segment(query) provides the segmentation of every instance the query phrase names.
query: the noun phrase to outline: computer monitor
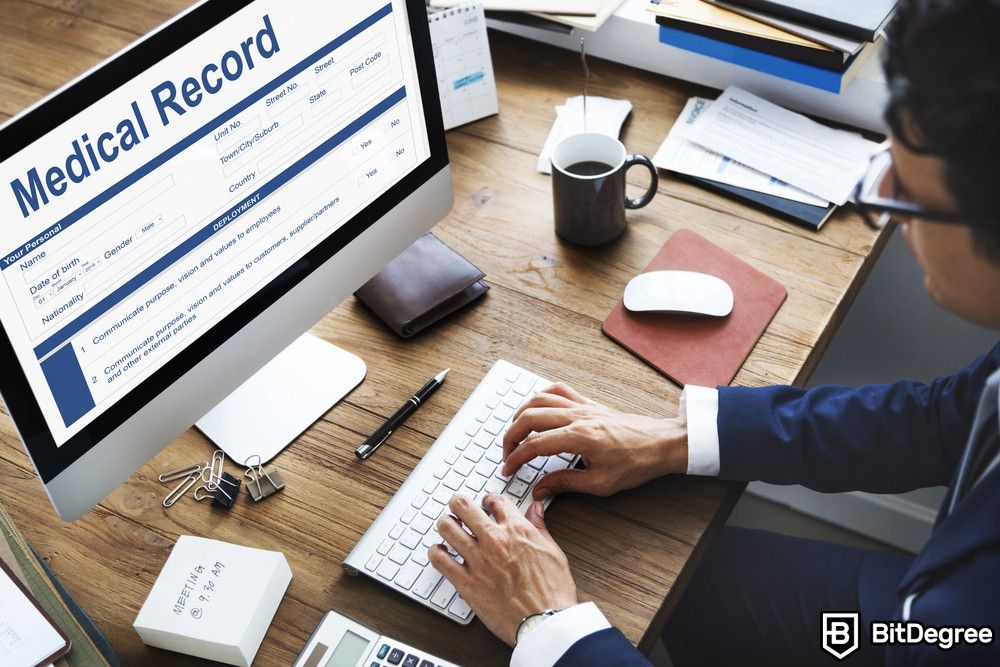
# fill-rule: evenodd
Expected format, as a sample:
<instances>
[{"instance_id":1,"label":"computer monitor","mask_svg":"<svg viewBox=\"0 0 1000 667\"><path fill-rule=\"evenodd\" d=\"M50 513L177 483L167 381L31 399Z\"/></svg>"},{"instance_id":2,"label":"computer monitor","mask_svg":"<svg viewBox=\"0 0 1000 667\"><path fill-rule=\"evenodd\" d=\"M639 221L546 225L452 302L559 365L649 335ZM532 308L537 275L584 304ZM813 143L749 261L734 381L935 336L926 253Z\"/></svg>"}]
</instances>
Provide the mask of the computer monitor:
<instances>
[{"instance_id":1,"label":"computer monitor","mask_svg":"<svg viewBox=\"0 0 1000 667\"><path fill-rule=\"evenodd\" d=\"M210 0L200 3L0 127L0 392L56 511L69 520L84 513L449 212L453 197L425 6L423 0Z\"/></svg>"}]
</instances>

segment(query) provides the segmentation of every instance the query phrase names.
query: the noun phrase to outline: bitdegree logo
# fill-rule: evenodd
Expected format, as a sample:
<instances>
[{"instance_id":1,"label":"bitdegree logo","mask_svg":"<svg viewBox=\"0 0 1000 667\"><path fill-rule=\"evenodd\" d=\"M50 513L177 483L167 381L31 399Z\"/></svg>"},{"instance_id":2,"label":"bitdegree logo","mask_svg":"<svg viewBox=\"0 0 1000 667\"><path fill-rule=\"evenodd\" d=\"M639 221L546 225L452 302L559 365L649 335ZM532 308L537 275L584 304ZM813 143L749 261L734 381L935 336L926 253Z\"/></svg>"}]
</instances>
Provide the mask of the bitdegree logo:
<instances>
[{"instance_id":1,"label":"bitdegree logo","mask_svg":"<svg viewBox=\"0 0 1000 667\"><path fill-rule=\"evenodd\" d=\"M917 622L889 621L891 622L872 622L871 627L872 644L933 644L944 650L948 650L959 644L988 644L992 642L994 634L992 628L985 626L925 626Z\"/></svg>"}]
</instances>

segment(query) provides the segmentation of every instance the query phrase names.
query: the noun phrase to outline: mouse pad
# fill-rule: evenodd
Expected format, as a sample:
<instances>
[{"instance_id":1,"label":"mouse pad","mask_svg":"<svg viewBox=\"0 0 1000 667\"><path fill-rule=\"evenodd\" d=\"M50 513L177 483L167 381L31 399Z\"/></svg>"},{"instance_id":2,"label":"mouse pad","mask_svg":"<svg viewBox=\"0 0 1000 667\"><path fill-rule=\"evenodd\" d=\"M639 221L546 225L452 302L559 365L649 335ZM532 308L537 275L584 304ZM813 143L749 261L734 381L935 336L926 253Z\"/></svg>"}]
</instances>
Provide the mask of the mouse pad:
<instances>
[{"instance_id":1,"label":"mouse pad","mask_svg":"<svg viewBox=\"0 0 1000 667\"><path fill-rule=\"evenodd\" d=\"M628 311L620 301L602 325L604 333L680 385L692 384L710 387L729 384L787 296L787 291L781 284L692 231L680 230L672 235L643 271L684 270L701 272L721 278L729 284L734 293L734 305L731 314L723 318L684 314L636 313Z\"/></svg>"}]
</instances>

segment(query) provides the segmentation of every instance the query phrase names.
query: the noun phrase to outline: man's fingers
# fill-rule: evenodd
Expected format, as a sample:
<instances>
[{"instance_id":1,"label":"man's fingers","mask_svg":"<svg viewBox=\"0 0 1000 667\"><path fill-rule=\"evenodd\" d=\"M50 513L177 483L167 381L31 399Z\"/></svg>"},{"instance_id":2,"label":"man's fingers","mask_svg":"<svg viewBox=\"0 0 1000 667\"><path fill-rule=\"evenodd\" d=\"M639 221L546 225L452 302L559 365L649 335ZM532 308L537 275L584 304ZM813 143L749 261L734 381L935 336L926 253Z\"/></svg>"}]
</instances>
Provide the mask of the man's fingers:
<instances>
[{"instance_id":1,"label":"man's fingers","mask_svg":"<svg viewBox=\"0 0 1000 667\"><path fill-rule=\"evenodd\" d=\"M451 499L449 503L449 509L454 515L472 531L473 535L480 536L491 527L492 522L484 511L473 503L472 499L465 495L461 494L456 494ZM464 534L464 530L459 529Z\"/></svg>"},{"instance_id":2,"label":"man's fingers","mask_svg":"<svg viewBox=\"0 0 1000 667\"><path fill-rule=\"evenodd\" d=\"M536 394L523 403L514 413L512 420L516 420L526 409L546 407L555 408L572 408L577 404L563 396L542 391L544 392Z\"/></svg>"},{"instance_id":3,"label":"man's fingers","mask_svg":"<svg viewBox=\"0 0 1000 667\"><path fill-rule=\"evenodd\" d=\"M548 531L544 519L544 507L541 501L535 500L529 507L525 515L528 521L532 523L542 534L548 536Z\"/></svg>"},{"instance_id":4,"label":"man's fingers","mask_svg":"<svg viewBox=\"0 0 1000 667\"><path fill-rule=\"evenodd\" d=\"M510 475L517 471L520 467L538 456L554 455L564 453L581 453L581 441L566 429L560 427L540 433L536 433L522 442L507 455L502 470L503 474Z\"/></svg>"},{"instance_id":5,"label":"man's fingers","mask_svg":"<svg viewBox=\"0 0 1000 667\"><path fill-rule=\"evenodd\" d=\"M582 395L565 383L559 382L543 390L546 393L564 397L574 402L579 403L589 404L593 402Z\"/></svg>"},{"instance_id":6,"label":"man's fingers","mask_svg":"<svg viewBox=\"0 0 1000 667\"><path fill-rule=\"evenodd\" d=\"M533 497L537 500L542 500L561 493L578 492L600 495L599 481L592 470L565 469L547 474L538 482L533 490Z\"/></svg>"},{"instance_id":7,"label":"man's fingers","mask_svg":"<svg viewBox=\"0 0 1000 667\"><path fill-rule=\"evenodd\" d=\"M539 433L564 426L572 422L574 417L570 410L558 408L530 408L521 413L519 417L513 421L503 439L504 457L508 456L528 434L534 431Z\"/></svg>"},{"instance_id":8,"label":"man's fingers","mask_svg":"<svg viewBox=\"0 0 1000 667\"><path fill-rule=\"evenodd\" d=\"M460 524L455 518L449 515L445 514L438 520L437 525L438 531L441 537L447 542L461 555L465 558L470 553L474 545L474 539Z\"/></svg>"},{"instance_id":9,"label":"man's fingers","mask_svg":"<svg viewBox=\"0 0 1000 667\"><path fill-rule=\"evenodd\" d=\"M443 545L433 545L428 550L428 558L432 566L450 582L457 588L465 586L468 575L466 567L454 560Z\"/></svg>"},{"instance_id":10,"label":"man's fingers","mask_svg":"<svg viewBox=\"0 0 1000 667\"><path fill-rule=\"evenodd\" d=\"M517 508L509 498L500 494L490 493L485 497L483 502L484 506L490 513L498 524L502 524L509 520L514 515L519 513Z\"/></svg>"}]
</instances>

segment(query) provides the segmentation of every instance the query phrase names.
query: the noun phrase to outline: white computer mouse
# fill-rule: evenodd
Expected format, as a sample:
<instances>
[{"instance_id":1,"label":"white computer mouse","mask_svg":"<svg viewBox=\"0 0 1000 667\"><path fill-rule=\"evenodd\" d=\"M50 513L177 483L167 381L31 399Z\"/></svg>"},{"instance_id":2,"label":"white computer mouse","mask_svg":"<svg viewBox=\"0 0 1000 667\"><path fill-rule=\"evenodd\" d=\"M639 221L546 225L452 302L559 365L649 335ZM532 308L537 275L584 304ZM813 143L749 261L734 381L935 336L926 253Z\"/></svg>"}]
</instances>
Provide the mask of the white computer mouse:
<instances>
[{"instance_id":1,"label":"white computer mouse","mask_svg":"<svg viewBox=\"0 0 1000 667\"><path fill-rule=\"evenodd\" d=\"M687 313L721 317L726 316L732 311L734 300L733 292L730 286L720 278L702 273L688 271L664 270L639 274L627 284L624 294L624 305L628 310L638 312Z\"/></svg>"}]
</instances>

